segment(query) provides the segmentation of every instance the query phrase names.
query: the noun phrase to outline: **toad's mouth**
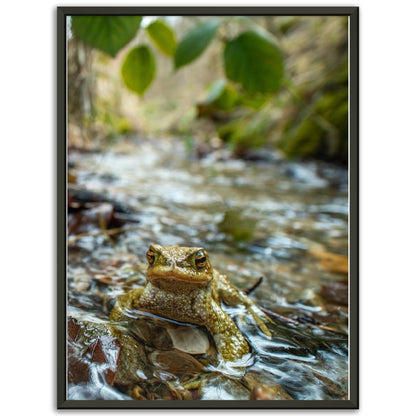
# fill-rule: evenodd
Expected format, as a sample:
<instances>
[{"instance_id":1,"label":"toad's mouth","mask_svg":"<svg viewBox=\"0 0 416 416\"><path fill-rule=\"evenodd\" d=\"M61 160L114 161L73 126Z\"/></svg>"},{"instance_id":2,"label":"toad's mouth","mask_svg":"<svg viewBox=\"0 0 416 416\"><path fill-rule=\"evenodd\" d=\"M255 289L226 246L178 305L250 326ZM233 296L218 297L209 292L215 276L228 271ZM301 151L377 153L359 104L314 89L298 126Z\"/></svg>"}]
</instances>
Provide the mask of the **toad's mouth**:
<instances>
[{"instance_id":1,"label":"toad's mouth","mask_svg":"<svg viewBox=\"0 0 416 416\"><path fill-rule=\"evenodd\" d=\"M202 271L201 272L195 271L188 271L190 270L182 271L177 268L170 268L166 270L161 270L155 271L151 270L151 269L147 271L146 276L149 281L160 280L170 281L172 282L177 281L186 282L194 284L208 283L212 280L213 276Z\"/></svg>"}]
</instances>

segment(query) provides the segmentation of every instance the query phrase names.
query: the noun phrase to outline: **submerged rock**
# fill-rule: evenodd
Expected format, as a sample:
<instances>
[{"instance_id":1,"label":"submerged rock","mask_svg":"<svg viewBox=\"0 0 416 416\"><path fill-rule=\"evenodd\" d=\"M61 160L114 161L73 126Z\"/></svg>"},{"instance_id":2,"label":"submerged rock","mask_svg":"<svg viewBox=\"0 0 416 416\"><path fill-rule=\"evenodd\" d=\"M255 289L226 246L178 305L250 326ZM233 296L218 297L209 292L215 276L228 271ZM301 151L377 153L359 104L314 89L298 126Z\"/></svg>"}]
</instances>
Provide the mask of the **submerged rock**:
<instances>
[{"instance_id":1,"label":"submerged rock","mask_svg":"<svg viewBox=\"0 0 416 416\"><path fill-rule=\"evenodd\" d=\"M145 348L130 336L121 332L114 330L114 332L122 345L123 346L117 372L115 378L115 383L117 386L128 385L135 383L141 382L149 377L151 373L148 367L148 362L146 355Z\"/></svg>"},{"instance_id":2,"label":"submerged rock","mask_svg":"<svg viewBox=\"0 0 416 416\"><path fill-rule=\"evenodd\" d=\"M69 318L68 323L68 381L74 384L95 382L105 383L112 387L118 367L120 362L122 346L119 340L111 334L110 328L104 324L88 322L80 322L74 318Z\"/></svg>"},{"instance_id":3,"label":"submerged rock","mask_svg":"<svg viewBox=\"0 0 416 416\"><path fill-rule=\"evenodd\" d=\"M210 343L207 335L202 329L191 327L179 327L177 328L168 328L168 332L171 338L174 348L189 354L203 354L208 353L210 347Z\"/></svg>"},{"instance_id":4,"label":"submerged rock","mask_svg":"<svg viewBox=\"0 0 416 416\"><path fill-rule=\"evenodd\" d=\"M104 322L99 322L80 321L72 317L68 321L68 381L73 384L81 383L112 386L116 384L125 385L142 380L141 374L145 374L147 359L142 345L116 327Z\"/></svg>"},{"instance_id":5,"label":"submerged rock","mask_svg":"<svg viewBox=\"0 0 416 416\"><path fill-rule=\"evenodd\" d=\"M320 290L320 294L328 303L336 305L344 306L348 306L348 283L344 282L338 282L334 281L326 284L322 285Z\"/></svg>"},{"instance_id":6,"label":"submerged rock","mask_svg":"<svg viewBox=\"0 0 416 416\"><path fill-rule=\"evenodd\" d=\"M176 375L181 375L185 373L201 373L205 371L203 365L189 354L179 351L171 350L173 351L153 351L150 355L150 359L155 367Z\"/></svg>"},{"instance_id":7,"label":"submerged rock","mask_svg":"<svg viewBox=\"0 0 416 416\"><path fill-rule=\"evenodd\" d=\"M282 386L278 384L267 376L268 375L251 372L245 375L244 380L251 389L250 398L252 400L294 400L286 391Z\"/></svg>"},{"instance_id":8,"label":"submerged rock","mask_svg":"<svg viewBox=\"0 0 416 416\"><path fill-rule=\"evenodd\" d=\"M93 363L103 364L103 373L105 377L105 381L111 386L115 383L114 382L119 363L120 363L122 346L120 342L116 337L108 336L100 336L88 346L83 355L87 360Z\"/></svg>"},{"instance_id":9,"label":"submerged rock","mask_svg":"<svg viewBox=\"0 0 416 416\"><path fill-rule=\"evenodd\" d=\"M201 328L192 325L176 323L172 321L157 317L145 315L141 315L129 322L129 329L133 335L146 344L159 350L169 350L176 349L186 353L198 355L210 353L215 351L215 347L211 345L210 340L206 332Z\"/></svg>"},{"instance_id":10,"label":"submerged rock","mask_svg":"<svg viewBox=\"0 0 416 416\"><path fill-rule=\"evenodd\" d=\"M248 400L250 397L250 391L237 380L215 373L211 373L202 378L199 391L201 400Z\"/></svg>"}]
</instances>

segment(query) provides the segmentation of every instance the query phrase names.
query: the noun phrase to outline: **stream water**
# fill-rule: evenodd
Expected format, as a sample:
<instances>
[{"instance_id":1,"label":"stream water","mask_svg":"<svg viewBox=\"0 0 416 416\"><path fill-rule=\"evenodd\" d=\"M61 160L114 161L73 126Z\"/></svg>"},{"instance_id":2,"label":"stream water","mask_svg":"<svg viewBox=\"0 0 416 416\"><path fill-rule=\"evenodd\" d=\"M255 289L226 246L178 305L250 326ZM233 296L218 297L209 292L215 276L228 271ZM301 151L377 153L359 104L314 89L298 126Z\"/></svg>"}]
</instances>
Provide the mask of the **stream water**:
<instances>
[{"instance_id":1,"label":"stream water","mask_svg":"<svg viewBox=\"0 0 416 416\"><path fill-rule=\"evenodd\" d=\"M250 296L274 321L269 327L273 337L268 340L249 319L241 308L226 307L226 311L237 323L253 350L249 361L238 371L218 366L198 356L190 358L192 365L188 373L175 370L170 360L163 368L154 357L158 348L143 343L143 368L135 370L136 380L130 383L108 383L91 368L89 380L69 380L68 398L77 399L183 398L216 399L279 398L280 387L294 400L335 400L348 398L348 294L346 262L348 254L348 174L345 169L320 162L295 162L287 161L272 153L257 161L231 159L224 150L214 151L202 159L191 157L181 142L172 140L143 140L125 150L96 153L70 152L69 162L78 187L106 195L127 209L117 213L120 231L111 236L101 233L102 223L90 221L98 211L101 220L112 207L109 202L89 206L89 217L74 210L69 213L68 286L68 316L76 320L84 330L87 324L106 325L111 301L118 295L145 282L145 252L152 242L163 245L202 246L209 252L212 264L242 290L250 288L262 277L262 282ZM184 393L191 379L201 382L191 396ZM165 386L161 393L154 392L156 384ZM184 358L173 354L172 361ZM86 347L78 341L78 349Z\"/></svg>"}]
</instances>

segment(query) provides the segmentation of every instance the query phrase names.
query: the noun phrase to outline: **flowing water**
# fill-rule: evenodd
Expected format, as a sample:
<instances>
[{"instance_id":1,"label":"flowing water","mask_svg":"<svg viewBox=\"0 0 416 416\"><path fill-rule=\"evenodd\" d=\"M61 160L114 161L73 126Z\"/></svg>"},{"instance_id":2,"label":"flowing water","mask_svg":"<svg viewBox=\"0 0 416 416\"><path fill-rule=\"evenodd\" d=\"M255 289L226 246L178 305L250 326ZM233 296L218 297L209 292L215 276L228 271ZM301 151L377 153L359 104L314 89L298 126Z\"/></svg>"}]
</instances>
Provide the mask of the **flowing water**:
<instances>
[{"instance_id":1,"label":"flowing water","mask_svg":"<svg viewBox=\"0 0 416 416\"><path fill-rule=\"evenodd\" d=\"M68 316L75 318L80 325L107 325L112 298L144 283L146 249L152 243L165 245L202 246L209 252L213 267L227 275L238 288L245 290L263 280L250 296L275 322L268 325L273 335L270 341L261 333L241 308L226 307L226 311L235 320L252 347L252 355L236 369L199 356L189 357L191 370L183 372L172 368L182 356L165 356L164 367L154 358L158 347L143 345L143 365L134 371L136 380L127 385L107 383L95 366L91 365L89 380L70 380L68 397L73 399L188 398L207 399L253 399L253 389L268 398L278 398L279 385L294 400L335 400L348 398L348 310L345 289L340 298L324 296L336 287L347 288L347 275L345 267L348 254L348 175L345 169L318 162L297 163L284 160L271 153L260 161L234 160L223 150L210 153L203 159L191 157L182 143L172 140L144 140L125 151L98 153L70 153L69 161L76 178L76 186L108 196L108 202L87 205L88 211L72 210L69 216L68 289ZM118 231L110 236L100 231L103 227L102 218L118 222ZM192 390L184 385L196 381L200 384ZM118 203L122 208L115 214L111 211ZM185 394L187 389L194 395Z\"/></svg>"}]
</instances>

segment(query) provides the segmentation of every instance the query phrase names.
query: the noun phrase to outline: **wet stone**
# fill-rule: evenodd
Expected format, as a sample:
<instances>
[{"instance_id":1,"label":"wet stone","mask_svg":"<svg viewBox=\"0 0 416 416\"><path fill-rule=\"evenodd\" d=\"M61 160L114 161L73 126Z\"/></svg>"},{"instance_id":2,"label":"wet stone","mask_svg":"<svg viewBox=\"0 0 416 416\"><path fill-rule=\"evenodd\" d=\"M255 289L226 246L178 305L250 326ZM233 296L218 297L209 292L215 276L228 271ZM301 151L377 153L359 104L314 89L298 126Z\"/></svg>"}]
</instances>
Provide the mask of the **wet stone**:
<instances>
[{"instance_id":1,"label":"wet stone","mask_svg":"<svg viewBox=\"0 0 416 416\"><path fill-rule=\"evenodd\" d=\"M113 332L117 337L123 347L121 353L120 360L115 380L115 385L132 385L130 384L141 382L149 377L148 367L146 355L144 347L130 336L114 329Z\"/></svg>"},{"instance_id":2,"label":"wet stone","mask_svg":"<svg viewBox=\"0 0 416 416\"><path fill-rule=\"evenodd\" d=\"M103 336L98 338L91 344L88 347L84 353L85 357L92 362L101 364L105 364L105 380L111 387L114 382L121 355L122 346L120 342L117 338L108 336Z\"/></svg>"},{"instance_id":3,"label":"wet stone","mask_svg":"<svg viewBox=\"0 0 416 416\"><path fill-rule=\"evenodd\" d=\"M151 347L163 350L168 350L173 348L173 343L169 334L166 327L161 326L161 324L157 324L159 320L145 317L129 321L128 327L130 332L138 339Z\"/></svg>"},{"instance_id":4,"label":"wet stone","mask_svg":"<svg viewBox=\"0 0 416 416\"><path fill-rule=\"evenodd\" d=\"M70 383L77 384L91 381L93 372L98 371L102 374L107 384L111 386L113 384L115 376L120 359L120 355L122 347L118 339L111 335L109 326L103 324L81 321L72 317L68 318L68 379ZM94 365L99 365L99 368L95 368Z\"/></svg>"},{"instance_id":5,"label":"wet stone","mask_svg":"<svg viewBox=\"0 0 416 416\"><path fill-rule=\"evenodd\" d=\"M248 400L250 397L250 390L243 386L238 380L232 379L220 374L210 373L202 378L199 391L201 400Z\"/></svg>"},{"instance_id":6,"label":"wet stone","mask_svg":"<svg viewBox=\"0 0 416 416\"><path fill-rule=\"evenodd\" d=\"M264 374L260 374L252 372L245 374L244 381L247 383L251 390L250 397L251 400L294 400L286 391L283 387L268 377Z\"/></svg>"},{"instance_id":7,"label":"wet stone","mask_svg":"<svg viewBox=\"0 0 416 416\"><path fill-rule=\"evenodd\" d=\"M68 322L68 399L129 399L124 394L139 400L218 399L286 400L285 390L296 400L343 399L348 387L348 338L315 326L326 325L347 331L348 306L342 306L342 291L333 296L334 286L322 287L332 280L339 280L347 275L348 230L347 187L342 191L324 186L333 182L332 176L321 173L319 165L281 161L277 165L232 161L225 152L209 155L202 163L194 164L187 158L181 144L173 146L167 141L158 147L155 140L144 142L137 152L78 155L76 169L79 185L69 197L69 214L74 233L89 233L69 246L68 283L69 311L83 311ZM149 242L205 246L213 257L213 266L228 274L242 290L251 287L260 275L265 280L253 297L259 305L277 313L273 318L277 325L270 325L272 340L265 339L250 322L244 320L240 309L230 306L226 308L252 346L253 360L237 374L226 371L215 363L210 348L216 349L209 335L202 329L157 318L135 317L136 323L109 324L106 319L112 308L111 301L119 294L144 283L147 264L142 264ZM113 386L109 386L101 369L105 369L105 344L96 340L116 338L122 346ZM121 180L112 183L111 192L131 204L133 211L125 210L124 222L116 214L124 212L118 208L114 197L105 193L93 195L86 189L108 189L105 173L115 174ZM111 244L102 231L135 218L130 212L138 212L137 230L111 235ZM334 179L339 173L348 178L347 171L334 168ZM93 166L99 166L100 173L88 174ZM144 183L137 195L137 183ZM89 358L82 355L89 348Z\"/></svg>"},{"instance_id":8,"label":"wet stone","mask_svg":"<svg viewBox=\"0 0 416 416\"><path fill-rule=\"evenodd\" d=\"M191 354L203 354L207 353L210 347L210 343L208 337L205 332L201 329L192 327L180 327L176 328L170 328L167 330L171 338L173 345L173 347L181 351Z\"/></svg>"},{"instance_id":9,"label":"wet stone","mask_svg":"<svg viewBox=\"0 0 416 416\"><path fill-rule=\"evenodd\" d=\"M68 317L68 322L72 320L79 329L76 329L77 335L76 342L73 343L73 345L80 349L84 350L99 337L106 336L112 336L111 330L111 326L104 322L94 322L85 320L75 314L76 317L72 316ZM73 328L73 324L68 324L68 330L72 335L75 330Z\"/></svg>"},{"instance_id":10,"label":"wet stone","mask_svg":"<svg viewBox=\"0 0 416 416\"><path fill-rule=\"evenodd\" d=\"M341 398L348 394L348 389L346 388L347 382L347 380L341 380L344 382L340 383L337 383L319 373L315 371L313 371L314 376L316 377L323 386L323 389L325 392L333 397L339 397Z\"/></svg>"},{"instance_id":11,"label":"wet stone","mask_svg":"<svg viewBox=\"0 0 416 416\"><path fill-rule=\"evenodd\" d=\"M344 306L348 306L348 284L343 282L331 282L327 284L321 286L320 294L328 303L338 305Z\"/></svg>"},{"instance_id":12,"label":"wet stone","mask_svg":"<svg viewBox=\"0 0 416 416\"><path fill-rule=\"evenodd\" d=\"M148 345L159 350L169 350L176 349L191 354L203 354L210 353L215 348L211 344L208 336L203 329L195 326L177 324L172 321L144 315L129 321L129 330L136 338Z\"/></svg>"},{"instance_id":13,"label":"wet stone","mask_svg":"<svg viewBox=\"0 0 416 416\"><path fill-rule=\"evenodd\" d=\"M135 383L142 382L149 377L148 364L146 356L145 347L131 337L118 327L109 324L85 321L71 317L68 321L68 381L74 385L82 384L91 395L98 394L97 398L101 397L100 393L105 386L130 386ZM72 394L78 397L82 392L76 389L72 389Z\"/></svg>"},{"instance_id":14,"label":"wet stone","mask_svg":"<svg viewBox=\"0 0 416 416\"><path fill-rule=\"evenodd\" d=\"M171 350L173 351L155 351L150 354L150 359L155 367L176 375L181 375L187 373L202 373L204 369L201 363L189 354L179 351Z\"/></svg>"}]
</instances>

